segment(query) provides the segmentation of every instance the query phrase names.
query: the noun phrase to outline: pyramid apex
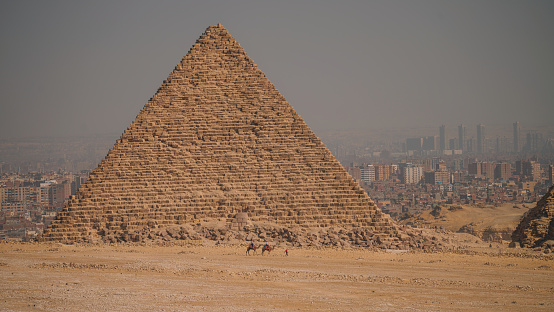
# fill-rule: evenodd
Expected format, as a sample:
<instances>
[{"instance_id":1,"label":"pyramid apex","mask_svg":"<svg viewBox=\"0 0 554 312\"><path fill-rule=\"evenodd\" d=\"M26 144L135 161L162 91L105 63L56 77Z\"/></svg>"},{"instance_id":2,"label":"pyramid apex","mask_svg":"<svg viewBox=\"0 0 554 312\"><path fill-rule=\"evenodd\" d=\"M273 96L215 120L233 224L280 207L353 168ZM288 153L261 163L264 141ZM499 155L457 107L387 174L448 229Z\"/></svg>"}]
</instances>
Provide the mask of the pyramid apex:
<instances>
[{"instance_id":1,"label":"pyramid apex","mask_svg":"<svg viewBox=\"0 0 554 312\"><path fill-rule=\"evenodd\" d=\"M227 29L220 23L217 24L212 26L207 27L209 28L208 29L218 28L221 29Z\"/></svg>"},{"instance_id":2,"label":"pyramid apex","mask_svg":"<svg viewBox=\"0 0 554 312\"><path fill-rule=\"evenodd\" d=\"M224 26L219 23L218 24L211 26L207 27L203 35L210 33L217 33L221 35L229 34L229 32Z\"/></svg>"}]
</instances>

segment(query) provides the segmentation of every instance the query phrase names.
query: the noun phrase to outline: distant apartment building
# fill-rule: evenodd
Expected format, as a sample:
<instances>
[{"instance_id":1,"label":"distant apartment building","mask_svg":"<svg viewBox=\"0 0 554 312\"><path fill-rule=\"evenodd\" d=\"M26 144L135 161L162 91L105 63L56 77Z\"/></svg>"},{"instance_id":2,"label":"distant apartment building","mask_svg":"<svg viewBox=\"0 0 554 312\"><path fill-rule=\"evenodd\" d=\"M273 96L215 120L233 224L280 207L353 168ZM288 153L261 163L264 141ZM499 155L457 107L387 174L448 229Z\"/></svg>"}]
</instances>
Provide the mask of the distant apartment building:
<instances>
[{"instance_id":1,"label":"distant apartment building","mask_svg":"<svg viewBox=\"0 0 554 312\"><path fill-rule=\"evenodd\" d=\"M481 175L485 178L490 181L493 181L495 176L495 168L496 164L491 162L482 162L481 165Z\"/></svg>"},{"instance_id":2,"label":"distant apartment building","mask_svg":"<svg viewBox=\"0 0 554 312\"><path fill-rule=\"evenodd\" d=\"M373 164L375 175L375 181L385 181L389 180L390 172L390 170L389 165L381 164Z\"/></svg>"},{"instance_id":3,"label":"distant apartment building","mask_svg":"<svg viewBox=\"0 0 554 312\"><path fill-rule=\"evenodd\" d=\"M522 161L521 164L521 175L525 177L527 179L533 181L538 181L540 178L541 172L540 163L539 163L535 161L531 161L527 160L529 161Z\"/></svg>"},{"instance_id":4,"label":"distant apartment building","mask_svg":"<svg viewBox=\"0 0 554 312\"><path fill-rule=\"evenodd\" d=\"M548 177L549 183L550 185L554 185L554 165L549 165L548 172Z\"/></svg>"},{"instance_id":5,"label":"distant apartment building","mask_svg":"<svg viewBox=\"0 0 554 312\"><path fill-rule=\"evenodd\" d=\"M435 167L435 171L447 171L447 167L445 162L440 160L436 165Z\"/></svg>"},{"instance_id":6,"label":"distant apartment building","mask_svg":"<svg viewBox=\"0 0 554 312\"><path fill-rule=\"evenodd\" d=\"M430 171L424 173L424 177L425 181L426 184L439 185L441 184L444 185L451 183L450 178L450 173L447 171Z\"/></svg>"},{"instance_id":7,"label":"distant apartment building","mask_svg":"<svg viewBox=\"0 0 554 312\"><path fill-rule=\"evenodd\" d=\"M473 162L468 164L468 174L473 176L476 177L480 177L482 176L481 169L481 164L478 162Z\"/></svg>"},{"instance_id":8,"label":"distant apartment building","mask_svg":"<svg viewBox=\"0 0 554 312\"><path fill-rule=\"evenodd\" d=\"M451 175L447 168L446 164L444 161L440 161L436 166L433 179L434 179L434 184L443 184L441 185L450 184L451 182Z\"/></svg>"},{"instance_id":9,"label":"distant apartment building","mask_svg":"<svg viewBox=\"0 0 554 312\"><path fill-rule=\"evenodd\" d=\"M75 194L80 187L81 185L85 184L86 180L86 177L78 176L78 175L74 177L72 182L71 183L71 194Z\"/></svg>"},{"instance_id":10,"label":"distant apartment building","mask_svg":"<svg viewBox=\"0 0 554 312\"><path fill-rule=\"evenodd\" d=\"M495 180L508 181L511 177L512 176L511 169L511 164L509 163L497 163L495 167L495 169L494 176Z\"/></svg>"},{"instance_id":11,"label":"distant apartment building","mask_svg":"<svg viewBox=\"0 0 554 312\"><path fill-rule=\"evenodd\" d=\"M390 174L390 175L394 175L398 174L399 170L399 166L396 164L391 164L390 166L389 164Z\"/></svg>"},{"instance_id":12,"label":"distant apartment building","mask_svg":"<svg viewBox=\"0 0 554 312\"><path fill-rule=\"evenodd\" d=\"M357 167L349 167L348 169L348 173L351 175L354 180L358 182L361 181L361 168Z\"/></svg>"},{"instance_id":13,"label":"distant apartment building","mask_svg":"<svg viewBox=\"0 0 554 312\"><path fill-rule=\"evenodd\" d=\"M29 205L27 203L23 202L11 202L5 201L0 204L0 211L6 215L10 216L14 216L18 215L25 214L28 210Z\"/></svg>"},{"instance_id":14,"label":"distant apartment building","mask_svg":"<svg viewBox=\"0 0 554 312\"><path fill-rule=\"evenodd\" d=\"M454 170L459 170L464 169L463 159L453 159L451 163L452 165L451 169Z\"/></svg>"},{"instance_id":15,"label":"distant apartment building","mask_svg":"<svg viewBox=\"0 0 554 312\"><path fill-rule=\"evenodd\" d=\"M416 184L420 182L423 176L423 167L419 166L420 165L408 164L404 163L399 165L400 171L400 178L402 183L407 184Z\"/></svg>"},{"instance_id":16,"label":"distant apartment building","mask_svg":"<svg viewBox=\"0 0 554 312\"><path fill-rule=\"evenodd\" d=\"M376 181L375 167L373 165L369 165L365 167L360 169L360 176L361 180L367 183L370 183Z\"/></svg>"},{"instance_id":17,"label":"distant apartment building","mask_svg":"<svg viewBox=\"0 0 554 312\"><path fill-rule=\"evenodd\" d=\"M438 158L429 158L421 160L419 162L422 166L424 171L431 171L435 170L437 166L441 160Z\"/></svg>"},{"instance_id":18,"label":"distant apartment building","mask_svg":"<svg viewBox=\"0 0 554 312\"><path fill-rule=\"evenodd\" d=\"M495 177L495 170L496 164L491 162L473 162L469 164L468 165L468 174L474 177L475 178L484 178L488 180L493 181Z\"/></svg>"},{"instance_id":19,"label":"distant apartment building","mask_svg":"<svg viewBox=\"0 0 554 312\"><path fill-rule=\"evenodd\" d=\"M37 197L36 202L40 204L45 206L49 205L50 199L50 191L49 193L50 184L44 185L41 182L37 188Z\"/></svg>"},{"instance_id":20,"label":"distant apartment building","mask_svg":"<svg viewBox=\"0 0 554 312\"><path fill-rule=\"evenodd\" d=\"M350 167L348 170L349 173L355 181L359 182L363 182L370 183L375 181L375 169L373 165L364 165L360 167Z\"/></svg>"},{"instance_id":21,"label":"distant apartment building","mask_svg":"<svg viewBox=\"0 0 554 312\"><path fill-rule=\"evenodd\" d=\"M457 170L452 173L452 179L451 183L462 183L466 182L466 172L459 170Z\"/></svg>"},{"instance_id":22,"label":"distant apartment building","mask_svg":"<svg viewBox=\"0 0 554 312\"><path fill-rule=\"evenodd\" d=\"M5 201L12 202L29 202L30 200L30 188L27 186L18 185L20 186L17 186L11 187L7 189L7 200Z\"/></svg>"},{"instance_id":23,"label":"distant apartment building","mask_svg":"<svg viewBox=\"0 0 554 312\"><path fill-rule=\"evenodd\" d=\"M522 169L523 165L522 165L524 161L522 160L517 160L515 164L515 174L518 175L522 175L523 170Z\"/></svg>"}]
</instances>

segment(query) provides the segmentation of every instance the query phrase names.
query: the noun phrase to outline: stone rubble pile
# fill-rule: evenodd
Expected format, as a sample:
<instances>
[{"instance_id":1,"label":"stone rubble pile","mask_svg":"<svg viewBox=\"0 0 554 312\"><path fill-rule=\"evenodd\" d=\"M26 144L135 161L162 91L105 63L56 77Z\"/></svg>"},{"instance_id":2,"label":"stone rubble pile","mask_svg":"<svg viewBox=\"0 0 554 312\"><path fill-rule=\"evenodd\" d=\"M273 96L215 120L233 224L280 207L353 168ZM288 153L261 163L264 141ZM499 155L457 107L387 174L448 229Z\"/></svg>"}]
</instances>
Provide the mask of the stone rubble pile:
<instances>
[{"instance_id":1,"label":"stone rubble pile","mask_svg":"<svg viewBox=\"0 0 554 312\"><path fill-rule=\"evenodd\" d=\"M99 244L106 243L110 244L119 243L142 243L161 244L174 241L190 242L194 241L201 242L208 240L226 244L244 245L248 242L253 242L258 245L268 241L272 245L302 247L340 247L344 248L357 247L367 247L372 248L409 250L413 249L434 250L440 250L450 248L454 245L450 240L442 235L423 233L408 226L403 229L406 235L402 240L392 242L387 234L373 232L371 228L346 228L338 226L319 228L309 228L297 226L291 227L285 227L275 224L265 223L250 223L250 225L240 229L233 229L214 222L192 224L176 225L160 229L144 228L140 230L123 233L116 235L107 235L98 240L91 240L87 243Z\"/></svg>"},{"instance_id":2,"label":"stone rubble pile","mask_svg":"<svg viewBox=\"0 0 554 312\"><path fill-rule=\"evenodd\" d=\"M333 236L355 234L347 241L361 245L367 244L369 234L379 238L380 244L397 245L407 238L389 217L381 212L335 158L224 27L217 25L208 28L164 82L90 176L89 180L72 198L40 239L44 241L86 242L91 241L137 241L149 239L192 239L205 233L188 234L189 225L223 219L228 230L238 232L250 222L278 224L282 229L297 227L323 229L339 226L350 232L317 238L334 244ZM177 225L180 232L169 232ZM286 232L279 232L287 240Z\"/></svg>"}]
</instances>

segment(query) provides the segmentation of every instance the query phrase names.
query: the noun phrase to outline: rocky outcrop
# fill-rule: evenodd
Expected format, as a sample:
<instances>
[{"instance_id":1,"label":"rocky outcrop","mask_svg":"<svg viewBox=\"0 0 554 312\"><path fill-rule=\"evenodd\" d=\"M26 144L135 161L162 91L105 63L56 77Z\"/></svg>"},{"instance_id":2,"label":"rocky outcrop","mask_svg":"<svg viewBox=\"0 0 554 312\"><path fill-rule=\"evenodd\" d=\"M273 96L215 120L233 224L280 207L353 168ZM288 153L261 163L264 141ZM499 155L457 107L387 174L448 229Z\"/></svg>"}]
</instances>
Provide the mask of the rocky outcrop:
<instances>
[{"instance_id":1,"label":"rocky outcrop","mask_svg":"<svg viewBox=\"0 0 554 312\"><path fill-rule=\"evenodd\" d=\"M45 232L40 240L72 241L140 240L151 235L174 239L185 236L168 232L171 228L217 221L231 224L230 230L237 230L251 222L258 224L271 223L283 228L327 228L337 226L347 229L362 228L374 234L382 243L395 244L402 240L402 232L388 215L382 213L311 130L224 27L217 25L208 28L140 112L89 178Z\"/></svg>"},{"instance_id":2,"label":"rocky outcrop","mask_svg":"<svg viewBox=\"0 0 554 312\"><path fill-rule=\"evenodd\" d=\"M543 245L545 242L554 240L554 185L537 203L535 207L530 209L523 217L517 228L512 235L512 242L518 244L522 247L535 247Z\"/></svg>"}]
</instances>

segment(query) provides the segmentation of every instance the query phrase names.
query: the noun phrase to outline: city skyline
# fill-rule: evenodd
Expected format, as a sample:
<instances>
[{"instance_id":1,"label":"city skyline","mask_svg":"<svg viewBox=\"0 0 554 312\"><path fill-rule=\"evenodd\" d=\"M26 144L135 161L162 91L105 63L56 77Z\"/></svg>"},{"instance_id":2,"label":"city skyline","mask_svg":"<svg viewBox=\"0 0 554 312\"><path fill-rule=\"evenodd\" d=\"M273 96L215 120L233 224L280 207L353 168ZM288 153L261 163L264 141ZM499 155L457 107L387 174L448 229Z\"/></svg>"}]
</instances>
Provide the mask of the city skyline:
<instances>
[{"instance_id":1,"label":"city skyline","mask_svg":"<svg viewBox=\"0 0 554 312\"><path fill-rule=\"evenodd\" d=\"M382 129L405 127L448 127L448 138L453 138L456 127L462 123L467 126L469 138L476 124L485 124L488 136L489 126L503 124L509 128L516 120L522 124L522 137L526 130L551 125L548 112L554 100L554 91L550 86L554 71L554 45L552 41L554 4L546 1L525 2L507 1L448 3L437 1L419 1L415 3L389 2L299 3L259 4L247 1L236 4L215 1L195 4L176 2L153 4L145 2L46 3L38 2L12 2L3 4L0 37L5 44L1 60L0 138L78 135L93 135L101 133L121 134L206 27L221 22L241 43L248 54L316 133L337 129Z\"/></svg>"}]
</instances>

